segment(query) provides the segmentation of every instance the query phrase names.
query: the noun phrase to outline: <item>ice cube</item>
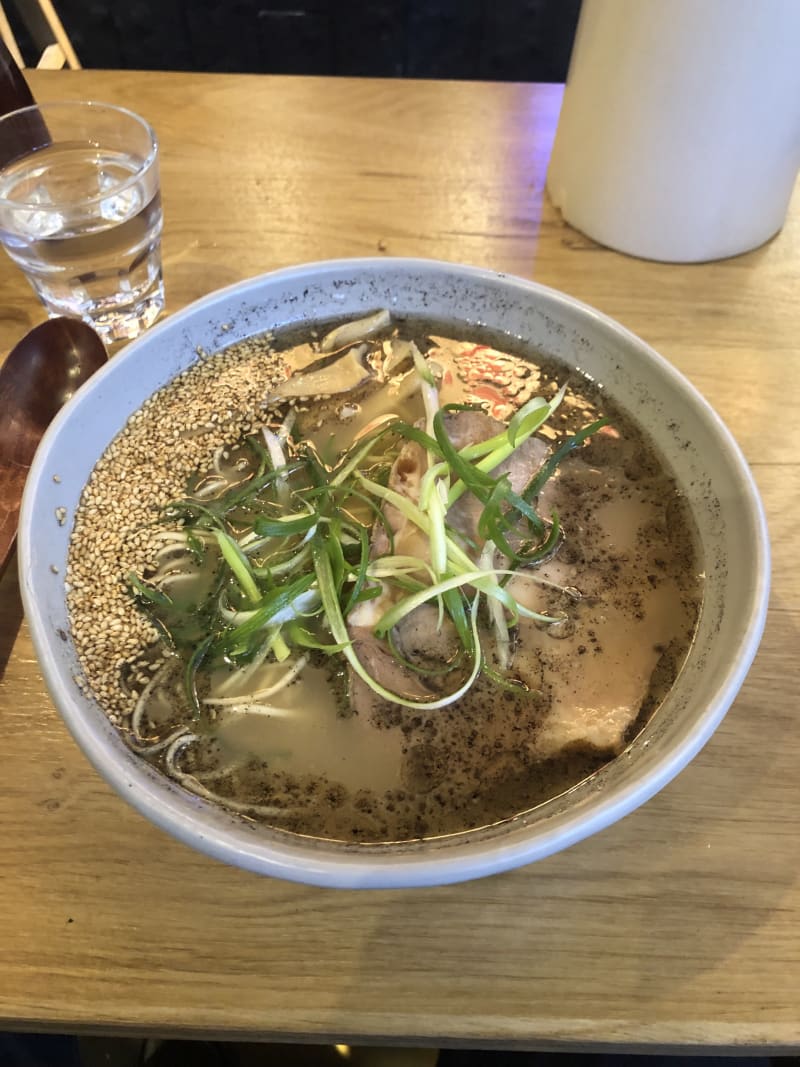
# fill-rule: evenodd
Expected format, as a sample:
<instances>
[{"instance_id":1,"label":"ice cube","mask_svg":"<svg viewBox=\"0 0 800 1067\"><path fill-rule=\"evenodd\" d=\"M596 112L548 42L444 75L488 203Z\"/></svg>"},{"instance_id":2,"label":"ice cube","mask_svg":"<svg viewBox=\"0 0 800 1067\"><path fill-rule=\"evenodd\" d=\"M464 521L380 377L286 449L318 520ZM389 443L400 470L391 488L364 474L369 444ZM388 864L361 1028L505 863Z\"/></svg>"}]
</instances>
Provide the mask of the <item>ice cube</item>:
<instances>
[{"instance_id":1,"label":"ice cube","mask_svg":"<svg viewBox=\"0 0 800 1067\"><path fill-rule=\"evenodd\" d=\"M97 180L98 192L102 193L111 191L118 187L120 180L120 176L101 168L97 174Z\"/></svg>"},{"instance_id":2,"label":"ice cube","mask_svg":"<svg viewBox=\"0 0 800 1067\"><path fill-rule=\"evenodd\" d=\"M23 209L18 209L12 212L12 230L28 239L39 239L55 236L63 229L65 222L64 216L56 210L42 211Z\"/></svg>"},{"instance_id":3,"label":"ice cube","mask_svg":"<svg viewBox=\"0 0 800 1067\"><path fill-rule=\"evenodd\" d=\"M141 208L141 198L137 187L132 187L103 200L100 205L100 214L104 219L115 222L121 222L135 214Z\"/></svg>"},{"instance_id":4,"label":"ice cube","mask_svg":"<svg viewBox=\"0 0 800 1067\"><path fill-rule=\"evenodd\" d=\"M50 204L53 202L49 190L46 185L39 183L25 197L28 203L35 204Z\"/></svg>"}]
</instances>

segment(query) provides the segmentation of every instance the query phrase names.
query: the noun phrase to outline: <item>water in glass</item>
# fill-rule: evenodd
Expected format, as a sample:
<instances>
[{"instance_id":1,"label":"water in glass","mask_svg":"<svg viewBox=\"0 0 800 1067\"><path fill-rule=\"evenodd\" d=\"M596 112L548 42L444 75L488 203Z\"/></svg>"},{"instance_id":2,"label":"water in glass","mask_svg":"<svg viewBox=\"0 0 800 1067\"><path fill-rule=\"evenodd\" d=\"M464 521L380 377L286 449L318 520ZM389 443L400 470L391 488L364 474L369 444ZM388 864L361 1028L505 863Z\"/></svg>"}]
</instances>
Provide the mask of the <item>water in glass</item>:
<instances>
[{"instance_id":1,"label":"water in glass","mask_svg":"<svg viewBox=\"0 0 800 1067\"><path fill-rule=\"evenodd\" d=\"M141 161L127 154L78 142L53 144L28 155L8 166L0 176L0 237L10 256L24 271L43 302L54 313L87 317L111 340L133 335L152 323L163 308L160 250L162 215L157 173L154 167L142 172Z\"/></svg>"}]
</instances>

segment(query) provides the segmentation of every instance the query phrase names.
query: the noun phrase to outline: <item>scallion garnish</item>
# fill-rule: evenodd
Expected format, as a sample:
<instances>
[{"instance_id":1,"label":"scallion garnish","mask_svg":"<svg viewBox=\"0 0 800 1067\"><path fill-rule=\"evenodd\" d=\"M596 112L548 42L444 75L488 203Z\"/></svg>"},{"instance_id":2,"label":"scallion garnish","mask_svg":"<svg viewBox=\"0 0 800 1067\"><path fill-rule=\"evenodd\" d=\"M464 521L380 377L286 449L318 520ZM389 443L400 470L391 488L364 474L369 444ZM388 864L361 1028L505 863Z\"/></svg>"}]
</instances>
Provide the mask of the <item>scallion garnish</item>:
<instances>
[{"instance_id":1,"label":"scallion garnish","mask_svg":"<svg viewBox=\"0 0 800 1067\"><path fill-rule=\"evenodd\" d=\"M252 457L251 467L226 489L224 474L200 497L190 495L167 506L162 521L177 528L169 534L199 569L213 569L202 601L183 605L160 590L157 570L152 580L129 574L131 592L185 658L184 686L193 714L201 715L197 670L224 664L294 663L298 674L311 656L343 655L352 671L380 697L409 708L435 709L454 702L470 688L480 672L515 693L525 690L511 675L511 632L522 617L549 624L560 616L536 611L518 602L510 590L510 578L553 586L537 577L535 566L557 549L562 535L557 515L543 516L536 507L543 488L566 455L609 421L601 418L558 445L519 493L513 490L510 475L498 471L556 410L564 395L563 387L551 401L537 396L520 408L502 432L457 449L448 429L449 419L475 407L440 403L435 368L412 346L417 385L424 407L424 429L394 416L379 418L328 466L311 442L294 436L294 412L289 412L277 433L269 430L244 442ZM351 631L366 626L408 672L442 677L459 668L451 691L412 698L387 688L360 660ZM446 620L456 635L459 651L443 665L416 664L401 654L397 629L425 604L436 608L440 628ZM405 444L422 458L414 492L405 496L388 479L391 459ZM474 528L459 528L450 510L468 492L479 504ZM237 703L228 698L204 703L222 708Z\"/></svg>"}]
</instances>

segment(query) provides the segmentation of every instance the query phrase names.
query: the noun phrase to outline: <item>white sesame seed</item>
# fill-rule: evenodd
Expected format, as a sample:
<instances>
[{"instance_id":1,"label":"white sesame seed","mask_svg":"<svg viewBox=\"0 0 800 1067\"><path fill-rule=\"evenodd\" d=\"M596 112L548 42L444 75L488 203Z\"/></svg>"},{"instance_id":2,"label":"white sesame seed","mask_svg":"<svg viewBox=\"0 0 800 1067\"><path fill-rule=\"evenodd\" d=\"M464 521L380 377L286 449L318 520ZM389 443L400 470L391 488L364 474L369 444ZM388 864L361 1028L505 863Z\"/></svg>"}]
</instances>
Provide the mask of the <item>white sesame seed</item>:
<instances>
[{"instance_id":1,"label":"white sesame seed","mask_svg":"<svg viewBox=\"0 0 800 1067\"><path fill-rule=\"evenodd\" d=\"M66 588L74 643L90 687L114 723L131 714L136 698L122 687L121 667L135 660L160 639L155 626L140 613L128 591L125 577L131 570L141 574L153 560L149 531L166 503L185 492L186 481L193 472L210 465L215 449L261 427L263 399L284 376L283 365L269 347L271 338L264 337L238 343L225 352L199 361L144 403L98 461L82 495L70 542ZM138 665L142 687L160 663Z\"/></svg>"}]
</instances>

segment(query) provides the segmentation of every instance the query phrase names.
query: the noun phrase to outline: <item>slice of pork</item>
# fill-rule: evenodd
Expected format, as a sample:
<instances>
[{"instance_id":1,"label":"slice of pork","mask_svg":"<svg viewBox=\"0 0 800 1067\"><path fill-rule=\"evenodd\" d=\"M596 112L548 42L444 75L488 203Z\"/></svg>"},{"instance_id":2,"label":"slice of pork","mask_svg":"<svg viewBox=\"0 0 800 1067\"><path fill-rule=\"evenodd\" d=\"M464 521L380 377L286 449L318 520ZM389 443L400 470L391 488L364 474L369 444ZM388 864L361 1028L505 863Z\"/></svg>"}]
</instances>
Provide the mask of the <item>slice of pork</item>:
<instances>
[{"instance_id":1,"label":"slice of pork","mask_svg":"<svg viewBox=\"0 0 800 1067\"><path fill-rule=\"evenodd\" d=\"M353 625L351 616L348 627L355 653L370 674L386 688L400 696L417 701L432 700L456 689L463 683L468 665L457 661L460 644L452 622L446 616L439 627L438 609L432 605L423 604L398 623L393 632L394 644L401 659L396 658L387 642L375 636L371 627ZM359 714L368 714L378 708L384 701L350 668L348 691L351 707Z\"/></svg>"},{"instance_id":2,"label":"slice of pork","mask_svg":"<svg viewBox=\"0 0 800 1067\"><path fill-rule=\"evenodd\" d=\"M607 465L602 471L576 455L567 459L544 493L547 504L563 514L568 496L578 494L597 501L567 532L563 550L536 569L535 574L555 583L578 588L583 597L576 605L554 598L547 605L548 610L568 609L570 623L542 629L527 621L520 625L513 669L524 679L531 674L549 697L548 708L530 748L546 758L576 747L617 754L623 750L666 652L660 643L687 611L680 585L654 580L683 547L668 537L647 538L646 528L665 524L671 501L653 497L643 481L627 481L626 493L611 496L603 491L607 484L626 484L623 464L628 458L622 447L618 464ZM520 575L507 588L518 601L541 611L544 591ZM614 561L613 571L600 572L595 562L603 557ZM602 584L599 574L613 574L613 584Z\"/></svg>"},{"instance_id":3,"label":"slice of pork","mask_svg":"<svg viewBox=\"0 0 800 1067\"><path fill-rule=\"evenodd\" d=\"M393 600L386 588L380 597L362 602L349 614L348 627L356 653L369 671L384 687L405 697L417 700L458 687L457 677L464 678L460 670L439 674L421 673L400 663L384 641L375 637L372 629ZM395 644L403 657L425 670L449 663L459 648L452 623L446 619L438 626L438 610L432 605L423 605L399 624L394 633ZM427 467L427 451L415 442L405 442L391 469L388 486L414 503L419 502L420 484ZM503 430L503 424L481 412L459 412L445 416L445 428L456 449L491 438ZM395 554L410 556L426 561L431 558L427 536L393 505L384 506L384 517L393 534ZM539 467L547 452L547 446L538 440L527 439L512 456L497 467L493 474L509 473L512 488L519 492ZM448 511L446 521L464 536L465 544L478 546L470 552L476 556L481 546L477 528L483 505L467 491ZM376 694L352 671L349 686L350 700L356 711L363 713L375 707ZM376 523L372 535L371 556L378 558L391 552L389 538L383 523Z\"/></svg>"}]
</instances>

